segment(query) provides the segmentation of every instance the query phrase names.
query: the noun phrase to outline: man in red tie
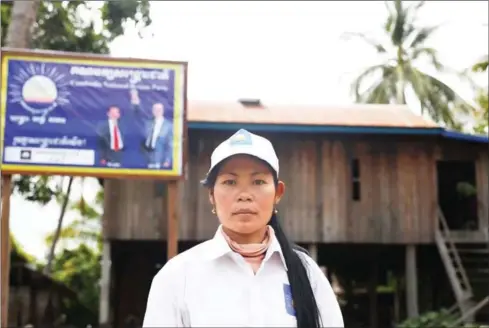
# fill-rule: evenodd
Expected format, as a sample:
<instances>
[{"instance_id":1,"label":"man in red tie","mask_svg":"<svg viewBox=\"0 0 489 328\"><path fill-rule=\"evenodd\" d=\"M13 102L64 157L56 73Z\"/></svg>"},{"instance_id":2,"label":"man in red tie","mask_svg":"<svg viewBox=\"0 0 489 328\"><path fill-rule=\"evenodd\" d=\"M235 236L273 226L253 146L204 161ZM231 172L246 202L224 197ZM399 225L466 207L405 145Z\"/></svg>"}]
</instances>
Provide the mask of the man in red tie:
<instances>
[{"instance_id":1,"label":"man in red tie","mask_svg":"<svg viewBox=\"0 0 489 328\"><path fill-rule=\"evenodd\" d=\"M100 123L98 128L100 160L100 164L112 167L121 167L121 155L124 148L123 128L120 123L120 115L121 117L120 109L116 106L110 106L107 112L107 119Z\"/></svg>"}]
</instances>

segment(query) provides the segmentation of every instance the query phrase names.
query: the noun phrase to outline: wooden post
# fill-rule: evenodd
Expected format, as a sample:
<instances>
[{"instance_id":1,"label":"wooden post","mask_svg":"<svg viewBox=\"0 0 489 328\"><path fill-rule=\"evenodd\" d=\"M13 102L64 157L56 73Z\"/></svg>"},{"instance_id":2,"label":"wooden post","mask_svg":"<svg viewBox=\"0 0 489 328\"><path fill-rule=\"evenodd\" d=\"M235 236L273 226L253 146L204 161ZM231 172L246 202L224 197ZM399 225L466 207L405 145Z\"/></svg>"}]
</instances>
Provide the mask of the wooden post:
<instances>
[{"instance_id":1,"label":"wooden post","mask_svg":"<svg viewBox=\"0 0 489 328\"><path fill-rule=\"evenodd\" d=\"M416 251L416 245L407 245L406 248L405 264L406 268L406 296L407 312L408 318L419 317L418 300L417 270Z\"/></svg>"},{"instance_id":2,"label":"wooden post","mask_svg":"<svg viewBox=\"0 0 489 328\"><path fill-rule=\"evenodd\" d=\"M7 327L8 325L9 286L10 262L10 233L9 222L10 206L11 184L11 175L2 176L2 183L1 188L2 194L0 232L0 249L1 253L0 262L1 299L0 322L0 327Z\"/></svg>"},{"instance_id":3,"label":"wooden post","mask_svg":"<svg viewBox=\"0 0 489 328\"><path fill-rule=\"evenodd\" d=\"M396 271L395 276L395 282L394 301L394 315L393 313L395 323L399 323L401 318L400 313L400 297L401 287L399 274Z\"/></svg>"},{"instance_id":4,"label":"wooden post","mask_svg":"<svg viewBox=\"0 0 489 328\"><path fill-rule=\"evenodd\" d=\"M101 270L100 298L99 319L99 323L101 327L109 326L110 314L110 292L111 280L110 282L111 274L111 244L109 240L104 240L103 244Z\"/></svg>"},{"instance_id":5,"label":"wooden post","mask_svg":"<svg viewBox=\"0 0 489 328\"><path fill-rule=\"evenodd\" d=\"M368 285L369 304L370 322L370 327L378 327L378 296L377 292L378 278L378 257L375 257L374 263L372 265L370 271L370 275Z\"/></svg>"},{"instance_id":6,"label":"wooden post","mask_svg":"<svg viewBox=\"0 0 489 328\"><path fill-rule=\"evenodd\" d=\"M168 189L166 206L168 222L167 220L167 261L178 254L178 238L179 222L178 211L179 207L178 200L178 181L168 181Z\"/></svg>"}]
</instances>

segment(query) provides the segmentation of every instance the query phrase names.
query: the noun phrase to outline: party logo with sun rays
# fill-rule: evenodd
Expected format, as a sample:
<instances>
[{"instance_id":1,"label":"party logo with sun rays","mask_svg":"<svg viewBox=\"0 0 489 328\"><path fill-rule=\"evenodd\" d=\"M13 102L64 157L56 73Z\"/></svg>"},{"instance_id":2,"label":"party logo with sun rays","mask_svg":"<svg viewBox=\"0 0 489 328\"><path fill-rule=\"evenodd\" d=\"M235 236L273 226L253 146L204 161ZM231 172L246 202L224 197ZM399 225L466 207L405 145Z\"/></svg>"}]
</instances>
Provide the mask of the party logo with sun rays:
<instances>
[{"instance_id":1,"label":"party logo with sun rays","mask_svg":"<svg viewBox=\"0 0 489 328\"><path fill-rule=\"evenodd\" d=\"M12 73L12 79L8 85L10 99L9 103L18 103L27 111L32 115L40 116L45 118L55 108L60 105L65 105L69 103L69 89L68 91L69 82L64 74L60 73L54 66L47 69L44 63L30 63L29 65L18 69Z\"/></svg>"}]
</instances>

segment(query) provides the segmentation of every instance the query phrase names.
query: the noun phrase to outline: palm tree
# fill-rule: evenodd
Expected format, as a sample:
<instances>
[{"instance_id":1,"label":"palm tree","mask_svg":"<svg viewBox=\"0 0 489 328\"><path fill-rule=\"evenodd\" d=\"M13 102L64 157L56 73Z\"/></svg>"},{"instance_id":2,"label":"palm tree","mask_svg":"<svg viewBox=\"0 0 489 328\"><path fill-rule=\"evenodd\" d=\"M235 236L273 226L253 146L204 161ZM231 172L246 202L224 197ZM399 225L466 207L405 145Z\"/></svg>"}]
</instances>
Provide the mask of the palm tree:
<instances>
[{"instance_id":1,"label":"palm tree","mask_svg":"<svg viewBox=\"0 0 489 328\"><path fill-rule=\"evenodd\" d=\"M417 26L416 16L419 10L424 5L424 1L406 7L401 0L384 1L388 12L388 16L384 27L384 31L388 38L388 42L381 42L362 33L349 33L345 36L359 37L375 48L381 59L380 64L369 67L357 77L352 85L352 91L357 101L362 103L405 104L406 100L405 94L408 89L412 89L420 102L422 114L426 113L435 121L453 128L458 128L455 109L468 113L473 109L460 96L441 80L421 70L417 65L421 59L427 59L438 72L444 73L450 71L438 59L436 50L427 46L426 43L433 34L440 26L427 26L423 27ZM370 83L366 80L376 75L377 80ZM363 91L365 84L371 84Z\"/></svg>"}]
</instances>

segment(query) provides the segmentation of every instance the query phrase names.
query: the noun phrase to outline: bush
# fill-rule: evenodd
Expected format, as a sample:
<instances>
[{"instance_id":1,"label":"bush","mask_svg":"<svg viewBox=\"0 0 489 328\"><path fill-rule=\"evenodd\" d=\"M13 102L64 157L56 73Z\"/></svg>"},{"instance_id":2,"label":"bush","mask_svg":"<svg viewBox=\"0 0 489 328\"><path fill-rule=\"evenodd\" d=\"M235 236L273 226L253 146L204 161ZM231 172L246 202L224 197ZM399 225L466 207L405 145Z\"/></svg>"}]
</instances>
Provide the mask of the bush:
<instances>
[{"instance_id":1,"label":"bush","mask_svg":"<svg viewBox=\"0 0 489 328\"><path fill-rule=\"evenodd\" d=\"M415 318L409 319L397 325L397 328L452 328L454 323L459 319L460 315L458 312L452 313L445 309L443 309L437 312L433 311L427 312ZM468 324L461 327L470 328L482 328L484 327L476 324Z\"/></svg>"}]
</instances>

